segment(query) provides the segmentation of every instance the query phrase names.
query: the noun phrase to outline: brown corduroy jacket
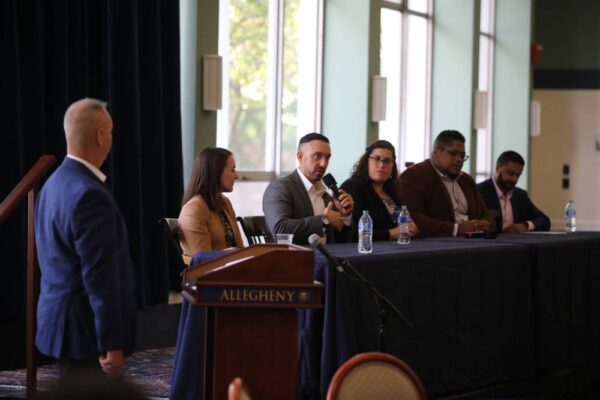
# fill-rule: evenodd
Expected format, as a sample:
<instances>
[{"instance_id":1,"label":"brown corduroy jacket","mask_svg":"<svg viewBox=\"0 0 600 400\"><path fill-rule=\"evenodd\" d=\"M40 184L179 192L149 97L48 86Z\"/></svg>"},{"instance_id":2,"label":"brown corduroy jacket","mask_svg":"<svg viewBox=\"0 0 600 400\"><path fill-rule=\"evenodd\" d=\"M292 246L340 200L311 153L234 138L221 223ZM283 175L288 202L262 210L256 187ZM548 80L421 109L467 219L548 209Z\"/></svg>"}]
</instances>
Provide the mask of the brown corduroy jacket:
<instances>
[{"instance_id":1,"label":"brown corduroy jacket","mask_svg":"<svg viewBox=\"0 0 600 400\"><path fill-rule=\"evenodd\" d=\"M453 205L449 195L438 173L433 167L429 159L409 167L399 176L399 191L401 200L407 207L420 232L420 236L426 237L439 236L453 236L455 220ZM464 173L457 180L466 198L468 205L468 213L469 219L481 219L488 220L495 227L495 222L493 217L487 209L483 200L472 177Z\"/></svg>"}]
</instances>

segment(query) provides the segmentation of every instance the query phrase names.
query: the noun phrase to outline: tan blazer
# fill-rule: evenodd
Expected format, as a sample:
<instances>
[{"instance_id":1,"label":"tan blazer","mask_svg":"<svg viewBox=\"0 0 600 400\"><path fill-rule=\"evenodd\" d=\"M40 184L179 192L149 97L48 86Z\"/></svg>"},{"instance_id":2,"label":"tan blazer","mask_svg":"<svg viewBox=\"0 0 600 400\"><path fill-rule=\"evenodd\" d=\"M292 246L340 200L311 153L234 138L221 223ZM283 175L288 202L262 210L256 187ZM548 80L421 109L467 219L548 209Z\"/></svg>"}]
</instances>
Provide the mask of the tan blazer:
<instances>
[{"instance_id":1,"label":"tan blazer","mask_svg":"<svg viewBox=\"0 0 600 400\"><path fill-rule=\"evenodd\" d=\"M183 206L178 219L182 234L180 242L185 255L192 256L196 253L202 251L220 250L226 248L225 239L225 233L223 227L217 214L209 210L208 206L202 197L198 195L192 198ZM229 199L223 196L223 200L225 204L224 211L233 230L236 247L243 247L243 243L239 229L237 225L236 216Z\"/></svg>"}]
</instances>

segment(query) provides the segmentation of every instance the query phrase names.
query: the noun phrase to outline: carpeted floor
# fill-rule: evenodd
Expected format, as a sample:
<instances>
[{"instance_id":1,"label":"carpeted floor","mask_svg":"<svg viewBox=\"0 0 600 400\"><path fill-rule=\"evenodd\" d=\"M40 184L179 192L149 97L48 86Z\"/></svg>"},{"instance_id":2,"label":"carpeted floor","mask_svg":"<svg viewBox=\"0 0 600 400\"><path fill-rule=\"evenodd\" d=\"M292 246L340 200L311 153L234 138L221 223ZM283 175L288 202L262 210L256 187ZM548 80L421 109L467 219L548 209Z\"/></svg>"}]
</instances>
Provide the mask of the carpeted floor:
<instances>
[{"instance_id":1,"label":"carpeted floor","mask_svg":"<svg viewBox=\"0 0 600 400\"><path fill-rule=\"evenodd\" d=\"M124 379L138 387L146 396L161 399L169 397L172 368L175 351L174 347L160 348L137 352L127 359L124 375ZM0 371L0 397L2 397L2 392L9 393L11 397L20 397L19 393L25 394L26 370ZM38 390L48 390L56 383L58 376L56 365L46 365L38 368L37 376L38 382Z\"/></svg>"}]
</instances>

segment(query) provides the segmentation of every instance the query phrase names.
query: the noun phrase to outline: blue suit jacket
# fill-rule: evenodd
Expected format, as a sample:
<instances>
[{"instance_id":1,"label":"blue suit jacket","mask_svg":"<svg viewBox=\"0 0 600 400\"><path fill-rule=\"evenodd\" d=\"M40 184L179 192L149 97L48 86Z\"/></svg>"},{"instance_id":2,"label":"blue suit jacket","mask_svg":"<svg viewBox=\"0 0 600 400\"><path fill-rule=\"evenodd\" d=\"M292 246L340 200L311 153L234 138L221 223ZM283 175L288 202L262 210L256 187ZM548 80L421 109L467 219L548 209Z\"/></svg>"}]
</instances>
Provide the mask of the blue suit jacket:
<instances>
[{"instance_id":1,"label":"blue suit jacket","mask_svg":"<svg viewBox=\"0 0 600 400\"><path fill-rule=\"evenodd\" d=\"M513 213L513 217L514 223L522 223L526 221L531 221L535 226L535 231L548 231L550 228L550 220L546 215L533 204L525 190L515 187L512 194L511 202ZM502 231L502 223L503 217L501 212L499 199L494 185L491 178L477 185L486 205L496 220L496 226L499 231Z\"/></svg>"},{"instance_id":2,"label":"blue suit jacket","mask_svg":"<svg viewBox=\"0 0 600 400\"><path fill-rule=\"evenodd\" d=\"M98 355L109 350L122 349L126 355L132 353L135 330L136 309L133 276L126 227L113 198L103 183L85 166L75 160L66 157L63 162L47 181L40 193L36 206L35 231L37 250L41 272L41 289L38 303L36 345L42 353L58 358L87 359L97 359Z\"/></svg>"}]
</instances>

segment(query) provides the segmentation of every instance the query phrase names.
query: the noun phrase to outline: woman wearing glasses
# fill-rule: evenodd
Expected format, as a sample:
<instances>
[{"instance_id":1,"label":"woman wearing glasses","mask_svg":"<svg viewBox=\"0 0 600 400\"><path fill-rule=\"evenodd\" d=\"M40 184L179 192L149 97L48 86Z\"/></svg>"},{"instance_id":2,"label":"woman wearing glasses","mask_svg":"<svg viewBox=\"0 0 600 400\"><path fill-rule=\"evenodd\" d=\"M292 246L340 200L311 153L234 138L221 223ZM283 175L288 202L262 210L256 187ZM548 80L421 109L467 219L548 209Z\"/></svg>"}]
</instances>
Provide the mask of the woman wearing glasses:
<instances>
[{"instance_id":1,"label":"woman wearing glasses","mask_svg":"<svg viewBox=\"0 0 600 400\"><path fill-rule=\"evenodd\" d=\"M191 256L200 251L219 250L232 247L244 247L236 220L236 216L230 201L221 193L233 191L234 181L238 178L234 157L230 151L222 148L205 148L198 153L195 159L190 180L182 201L183 206L178 219L182 234L180 242L185 255Z\"/></svg>"},{"instance_id":2,"label":"woman wearing glasses","mask_svg":"<svg viewBox=\"0 0 600 400\"><path fill-rule=\"evenodd\" d=\"M397 219L401 206L398 193L397 184L398 171L396 162L395 147L386 140L378 140L367 147L365 152L354 166L351 177L341 185L341 189L352 195L355 202L352 215L355 227L357 226L363 210L368 210L373 222L373 240L396 240L398 235ZM413 236L419 233L415 224L411 222L409 231ZM355 228L352 240L357 241L358 236L357 229Z\"/></svg>"}]
</instances>

